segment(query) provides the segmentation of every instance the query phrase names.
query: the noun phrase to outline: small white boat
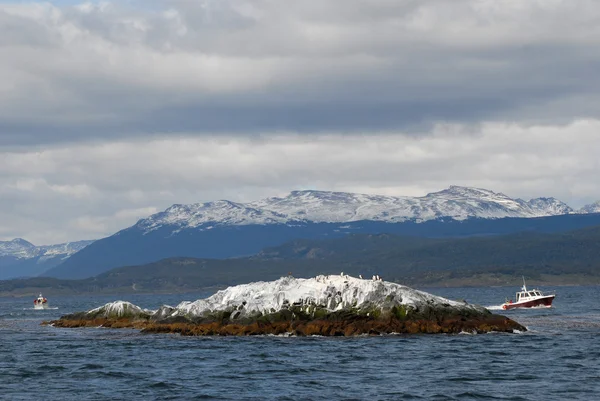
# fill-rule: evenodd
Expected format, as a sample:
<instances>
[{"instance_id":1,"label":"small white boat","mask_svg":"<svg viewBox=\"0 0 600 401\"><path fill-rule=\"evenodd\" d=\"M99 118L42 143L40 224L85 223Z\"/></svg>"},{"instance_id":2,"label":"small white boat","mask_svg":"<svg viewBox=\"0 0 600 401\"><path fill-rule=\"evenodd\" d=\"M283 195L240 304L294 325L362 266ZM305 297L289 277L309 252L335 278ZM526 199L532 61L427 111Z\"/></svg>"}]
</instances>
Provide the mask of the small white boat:
<instances>
[{"instance_id":1,"label":"small white boat","mask_svg":"<svg viewBox=\"0 0 600 401\"><path fill-rule=\"evenodd\" d=\"M34 309L47 309L48 307L48 302L46 298L42 296L41 292L38 297L34 301Z\"/></svg>"},{"instance_id":2,"label":"small white boat","mask_svg":"<svg viewBox=\"0 0 600 401\"><path fill-rule=\"evenodd\" d=\"M539 289L528 290L525 283L525 279L523 277L523 286L520 292L516 292L515 297L515 301L511 300L507 300L502 306L502 309L507 310L518 308L547 307L550 308L556 295L554 294L545 294Z\"/></svg>"}]
</instances>

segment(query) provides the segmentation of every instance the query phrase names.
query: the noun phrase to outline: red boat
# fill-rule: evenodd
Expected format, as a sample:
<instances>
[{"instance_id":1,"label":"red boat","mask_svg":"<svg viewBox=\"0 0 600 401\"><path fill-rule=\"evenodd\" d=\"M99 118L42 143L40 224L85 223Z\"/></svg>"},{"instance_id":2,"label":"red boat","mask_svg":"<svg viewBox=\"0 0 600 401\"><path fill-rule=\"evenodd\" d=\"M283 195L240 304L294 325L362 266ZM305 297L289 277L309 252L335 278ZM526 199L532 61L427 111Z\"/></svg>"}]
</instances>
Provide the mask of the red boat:
<instances>
[{"instance_id":1,"label":"red boat","mask_svg":"<svg viewBox=\"0 0 600 401\"><path fill-rule=\"evenodd\" d=\"M34 305L34 309L48 309L48 302L46 298L42 296L41 292L38 297L38 298L33 301Z\"/></svg>"},{"instance_id":2,"label":"red boat","mask_svg":"<svg viewBox=\"0 0 600 401\"><path fill-rule=\"evenodd\" d=\"M510 300L502 304L502 309L506 310L518 308L545 307L550 308L556 295L554 294L549 294L545 295L542 291L537 289L527 290L524 278L523 279L523 286L520 292L517 292L515 296L515 302Z\"/></svg>"}]
</instances>

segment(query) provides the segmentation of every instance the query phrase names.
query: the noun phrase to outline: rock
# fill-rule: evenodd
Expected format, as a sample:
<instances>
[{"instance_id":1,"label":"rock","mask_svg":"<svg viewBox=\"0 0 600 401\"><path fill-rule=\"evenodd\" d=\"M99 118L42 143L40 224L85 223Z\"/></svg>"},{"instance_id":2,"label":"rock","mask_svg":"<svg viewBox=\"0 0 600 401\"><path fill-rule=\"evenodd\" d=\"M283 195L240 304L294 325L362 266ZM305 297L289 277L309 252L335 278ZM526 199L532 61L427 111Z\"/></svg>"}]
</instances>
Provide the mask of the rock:
<instances>
[{"instance_id":1,"label":"rock","mask_svg":"<svg viewBox=\"0 0 600 401\"><path fill-rule=\"evenodd\" d=\"M279 334L336 336L371 335L398 333L473 333L526 331L525 327L503 316L493 314L483 307L449 300L393 283L354 278L345 276L320 276L310 279L298 279L290 276L271 282L261 282L231 287L205 299L182 303L176 307L164 306L154 312L144 310L127 302L117 301L89 311L65 316L51 323L60 327L73 327L92 326L136 328L148 333L178 333L182 335L246 335Z\"/></svg>"}]
</instances>

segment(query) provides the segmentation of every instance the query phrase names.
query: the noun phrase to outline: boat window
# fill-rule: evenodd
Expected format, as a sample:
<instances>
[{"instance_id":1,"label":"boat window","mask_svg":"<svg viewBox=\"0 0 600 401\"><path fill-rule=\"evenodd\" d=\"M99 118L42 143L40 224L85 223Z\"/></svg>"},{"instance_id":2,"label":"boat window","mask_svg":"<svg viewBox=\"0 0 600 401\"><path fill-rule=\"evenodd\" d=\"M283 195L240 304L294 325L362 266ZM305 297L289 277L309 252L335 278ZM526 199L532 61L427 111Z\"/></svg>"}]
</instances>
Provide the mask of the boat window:
<instances>
[{"instance_id":1,"label":"boat window","mask_svg":"<svg viewBox=\"0 0 600 401\"><path fill-rule=\"evenodd\" d=\"M530 296L534 296L535 294L532 292L529 293Z\"/></svg>"}]
</instances>

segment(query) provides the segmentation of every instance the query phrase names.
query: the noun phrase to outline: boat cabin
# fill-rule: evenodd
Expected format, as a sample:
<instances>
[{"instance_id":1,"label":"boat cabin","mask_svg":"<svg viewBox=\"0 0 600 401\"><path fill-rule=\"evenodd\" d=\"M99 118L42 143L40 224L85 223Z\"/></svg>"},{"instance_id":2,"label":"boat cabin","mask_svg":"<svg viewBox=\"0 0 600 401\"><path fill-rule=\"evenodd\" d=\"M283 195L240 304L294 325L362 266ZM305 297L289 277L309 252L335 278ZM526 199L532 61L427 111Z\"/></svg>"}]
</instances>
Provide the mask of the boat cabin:
<instances>
[{"instance_id":1,"label":"boat cabin","mask_svg":"<svg viewBox=\"0 0 600 401\"><path fill-rule=\"evenodd\" d=\"M536 297L540 297L544 295L541 292L536 290L531 290L533 291L525 291L517 292L516 295L516 302L522 301L522 300Z\"/></svg>"}]
</instances>

